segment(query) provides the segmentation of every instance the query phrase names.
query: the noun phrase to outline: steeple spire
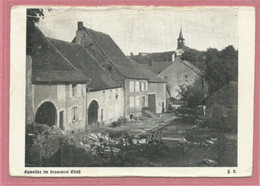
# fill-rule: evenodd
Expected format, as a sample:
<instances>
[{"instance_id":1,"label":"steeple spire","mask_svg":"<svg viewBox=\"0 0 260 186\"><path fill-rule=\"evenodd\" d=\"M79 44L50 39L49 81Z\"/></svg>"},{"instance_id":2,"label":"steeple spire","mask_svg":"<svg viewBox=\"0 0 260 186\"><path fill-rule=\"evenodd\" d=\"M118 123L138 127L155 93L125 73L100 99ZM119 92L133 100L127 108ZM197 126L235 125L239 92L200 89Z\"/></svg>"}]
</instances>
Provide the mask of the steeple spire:
<instances>
[{"instance_id":1,"label":"steeple spire","mask_svg":"<svg viewBox=\"0 0 260 186\"><path fill-rule=\"evenodd\" d=\"M177 40L178 44L177 45L177 49L181 49L184 48L185 44L184 40L185 40L182 33L182 26L180 29L179 38Z\"/></svg>"},{"instance_id":2,"label":"steeple spire","mask_svg":"<svg viewBox=\"0 0 260 186\"><path fill-rule=\"evenodd\" d=\"M182 33L182 28L181 26L179 36L178 40L185 40Z\"/></svg>"}]
</instances>

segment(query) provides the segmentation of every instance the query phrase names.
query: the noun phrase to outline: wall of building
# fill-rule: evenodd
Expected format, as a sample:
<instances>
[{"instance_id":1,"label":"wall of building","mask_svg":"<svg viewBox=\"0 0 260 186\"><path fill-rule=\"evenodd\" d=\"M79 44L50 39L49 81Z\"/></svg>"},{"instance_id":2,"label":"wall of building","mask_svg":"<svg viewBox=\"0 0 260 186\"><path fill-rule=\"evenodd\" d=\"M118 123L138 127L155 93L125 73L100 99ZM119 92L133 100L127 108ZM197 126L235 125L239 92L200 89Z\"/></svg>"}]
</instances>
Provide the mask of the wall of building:
<instances>
[{"instance_id":1,"label":"wall of building","mask_svg":"<svg viewBox=\"0 0 260 186\"><path fill-rule=\"evenodd\" d=\"M85 130L85 126L86 118L84 117L86 114L86 105L86 89L84 84L81 84L80 88L81 89L77 91L81 91L80 96L70 96L69 93L71 86L72 85L66 84L61 85L64 86L65 90L65 94L63 98L58 98L58 86L61 86L59 85L54 85L42 84L38 85L34 83L32 87L33 91L33 105L34 117L35 117L38 109L42 104L46 102L50 102L53 103L56 109L56 126L59 127L60 117L59 119L59 114L62 110L64 113L64 130L76 132ZM77 119L76 121L72 121L72 109L73 107L77 107Z\"/></svg>"},{"instance_id":2,"label":"wall of building","mask_svg":"<svg viewBox=\"0 0 260 186\"><path fill-rule=\"evenodd\" d=\"M170 87L170 91L171 97L173 97L177 99L181 97L179 96L180 86L184 85L188 86L189 85L193 86L196 81L196 87L197 89L201 89L202 92L203 90L203 84L201 76L200 76L197 74L184 64L178 61L174 61L173 64L168 67L168 68L158 75L160 77L165 80Z\"/></svg>"},{"instance_id":3,"label":"wall of building","mask_svg":"<svg viewBox=\"0 0 260 186\"><path fill-rule=\"evenodd\" d=\"M123 88L116 88L114 89L108 89L104 90L87 92L87 107L88 109L92 101L96 101L98 104L98 121L100 124L107 125L112 123L110 122L117 121L120 117L124 116L124 92ZM88 121L88 112L86 112L86 121ZM103 117L101 115L101 111L103 108ZM101 118L103 118L103 121L102 120Z\"/></svg>"},{"instance_id":4,"label":"wall of building","mask_svg":"<svg viewBox=\"0 0 260 186\"><path fill-rule=\"evenodd\" d=\"M166 83L150 83L149 81L148 86L149 84L148 93L149 94L155 94L156 97L155 102L156 100L156 113L158 114L164 112L162 111L166 111Z\"/></svg>"},{"instance_id":5,"label":"wall of building","mask_svg":"<svg viewBox=\"0 0 260 186\"><path fill-rule=\"evenodd\" d=\"M129 118L131 114L132 115L135 117L137 117L141 116L141 112L143 107L147 107L148 105L148 81L146 80L129 79L125 79L125 97L124 101L125 109L125 117ZM143 90L142 88L136 89L135 83L137 82L144 84L143 83L145 84L145 88ZM134 82L134 86L133 90L130 90L130 84ZM139 98L139 102L138 100Z\"/></svg>"}]
</instances>

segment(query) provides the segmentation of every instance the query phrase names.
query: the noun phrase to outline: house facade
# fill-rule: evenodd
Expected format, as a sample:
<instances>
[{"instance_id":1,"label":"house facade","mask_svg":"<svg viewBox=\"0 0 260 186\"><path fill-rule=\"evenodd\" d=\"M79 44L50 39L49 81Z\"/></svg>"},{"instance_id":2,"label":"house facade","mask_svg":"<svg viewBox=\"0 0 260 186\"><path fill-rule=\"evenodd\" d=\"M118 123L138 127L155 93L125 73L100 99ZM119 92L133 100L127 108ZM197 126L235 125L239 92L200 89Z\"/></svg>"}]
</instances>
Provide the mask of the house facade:
<instances>
[{"instance_id":1,"label":"house facade","mask_svg":"<svg viewBox=\"0 0 260 186\"><path fill-rule=\"evenodd\" d=\"M110 124L112 122L117 120L124 115L124 91L121 85L115 82L111 77L81 45L45 37L38 28L35 28L35 33L32 39L35 50L31 56L27 56L27 81L26 116L28 124L34 122L51 126L56 126L66 131L76 132L83 131L91 127Z\"/></svg>"},{"instance_id":2,"label":"house facade","mask_svg":"<svg viewBox=\"0 0 260 186\"><path fill-rule=\"evenodd\" d=\"M90 80L80 72L75 69L56 49L40 31L36 28L33 40L33 45L35 49L34 53L26 58L27 73L26 80L26 123L30 124L35 122L41 124L45 124L49 126L56 126L66 131L77 132L85 130L85 124L86 120L85 118L86 90L85 92L86 83Z\"/></svg>"},{"instance_id":3,"label":"house facade","mask_svg":"<svg viewBox=\"0 0 260 186\"><path fill-rule=\"evenodd\" d=\"M189 86L194 88L192 89L196 89L197 92L201 92L206 95L207 90L207 86L202 72L196 67L187 61L184 61L179 58L176 58L174 62L171 65L158 75L158 76L162 78L167 82L168 86L168 91L170 95L170 97L172 97L176 99L180 99L180 95L181 87L187 87Z\"/></svg>"},{"instance_id":4,"label":"house facade","mask_svg":"<svg viewBox=\"0 0 260 186\"><path fill-rule=\"evenodd\" d=\"M104 70L104 69L90 53L84 49L82 45L49 38L50 42L56 47L65 58L69 60L72 65L79 71L90 79L87 85L85 90L86 94L86 101L84 109L86 110L85 119L86 117L86 128L96 127L96 126L112 124L110 122L117 121L120 117L124 116L124 94L123 87L112 79L112 75Z\"/></svg>"},{"instance_id":5,"label":"house facade","mask_svg":"<svg viewBox=\"0 0 260 186\"><path fill-rule=\"evenodd\" d=\"M147 106L147 109L156 114L159 114L165 112L167 107L166 102L166 81L165 81L157 76L157 75L137 62L130 58L129 57L130 63L131 63L135 66L142 72L143 77L147 79L148 85L148 87L146 87L148 92L148 104L144 105Z\"/></svg>"}]
</instances>

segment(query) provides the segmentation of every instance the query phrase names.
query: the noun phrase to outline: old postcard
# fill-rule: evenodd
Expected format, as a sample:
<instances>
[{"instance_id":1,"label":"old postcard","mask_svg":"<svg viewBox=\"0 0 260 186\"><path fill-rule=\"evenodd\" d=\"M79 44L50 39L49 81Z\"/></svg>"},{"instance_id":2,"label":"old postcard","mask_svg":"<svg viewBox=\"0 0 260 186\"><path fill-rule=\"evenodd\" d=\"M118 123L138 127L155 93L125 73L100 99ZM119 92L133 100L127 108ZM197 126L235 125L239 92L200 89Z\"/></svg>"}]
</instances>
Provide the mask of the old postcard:
<instances>
[{"instance_id":1,"label":"old postcard","mask_svg":"<svg viewBox=\"0 0 260 186\"><path fill-rule=\"evenodd\" d=\"M95 7L32 7L18 6L12 8L11 15L10 108L10 176L45 177L114 177L131 176L166 177L247 177L252 175L254 79L255 31L255 10L251 7L128 7L121 6Z\"/></svg>"}]
</instances>

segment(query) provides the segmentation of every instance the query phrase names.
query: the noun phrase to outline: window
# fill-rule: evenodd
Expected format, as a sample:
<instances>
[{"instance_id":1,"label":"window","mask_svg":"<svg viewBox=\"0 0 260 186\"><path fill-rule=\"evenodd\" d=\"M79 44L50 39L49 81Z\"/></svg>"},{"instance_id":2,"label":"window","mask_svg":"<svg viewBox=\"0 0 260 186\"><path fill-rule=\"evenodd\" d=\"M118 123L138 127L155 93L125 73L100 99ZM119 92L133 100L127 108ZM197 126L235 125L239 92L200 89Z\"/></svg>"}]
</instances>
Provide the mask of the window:
<instances>
[{"instance_id":1,"label":"window","mask_svg":"<svg viewBox=\"0 0 260 186\"><path fill-rule=\"evenodd\" d=\"M58 85L57 88L57 99L61 99L64 100L65 98L65 92L66 94L65 89L65 85Z\"/></svg>"},{"instance_id":2,"label":"window","mask_svg":"<svg viewBox=\"0 0 260 186\"><path fill-rule=\"evenodd\" d=\"M139 92L140 90L140 83L141 82L137 81L135 83L135 92Z\"/></svg>"},{"instance_id":3,"label":"window","mask_svg":"<svg viewBox=\"0 0 260 186\"><path fill-rule=\"evenodd\" d=\"M77 87L77 85L73 84L72 87L72 97L76 97Z\"/></svg>"},{"instance_id":4,"label":"window","mask_svg":"<svg viewBox=\"0 0 260 186\"><path fill-rule=\"evenodd\" d=\"M77 107L76 105L74 108L73 106L70 110L69 108L69 115L68 113L69 117L69 123L74 123L78 121L82 120L82 110L80 106Z\"/></svg>"},{"instance_id":5,"label":"window","mask_svg":"<svg viewBox=\"0 0 260 186\"><path fill-rule=\"evenodd\" d=\"M101 94L102 100L104 103L106 99L106 92L104 91L102 91L102 96Z\"/></svg>"},{"instance_id":6,"label":"window","mask_svg":"<svg viewBox=\"0 0 260 186\"><path fill-rule=\"evenodd\" d=\"M71 84L73 85L69 85L69 98L74 98L81 97L81 84L75 85L77 84Z\"/></svg>"},{"instance_id":7,"label":"window","mask_svg":"<svg viewBox=\"0 0 260 186\"><path fill-rule=\"evenodd\" d=\"M72 110L72 122L76 122L78 118L77 113L78 115L77 111L77 107L73 107Z\"/></svg>"},{"instance_id":8,"label":"window","mask_svg":"<svg viewBox=\"0 0 260 186\"><path fill-rule=\"evenodd\" d=\"M118 94L118 89L116 89L115 96L116 101L117 100L119 95Z\"/></svg>"},{"instance_id":9,"label":"window","mask_svg":"<svg viewBox=\"0 0 260 186\"><path fill-rule=\"evenodd\" d=\"M129 98L129 107L132 108L134 107L134 97L132 96L130 97Z\"/></svg>"},{"instance_id":10,"label":"window","mask_svg":"<svg viewBox=\"0 0 260 186\"><path fill-rule=\"evenodd\" d=\"M146 89L146 82L142 82L142 91L145 91Z\"/></svg>"},{"instance_id":11,"label":"window","mask_svg":"<svg viewBox=\"0 0 260 186\"><path fill-rule=\"evenodd\" d=\"M148 89L148 82L145 82L145 85L147 91Z\"/></svg>"},{"instance_id":12,"label":"window","mask_svg":"<svg viewBox=\"0 0 260 186\"><path fill-rule=\"evenodd\" d=\"M113 72L111 71L113 70L111 66L108 66L107 69L109 72Z\"/></svg>"},{"instance_id":13,"label":"window","mask_svg":"<svg viewBox=\"0 0 260 186\"><path fill-rule=\"evenodd\" d=\"M140 107L140 100L139 96L136 96L135 99L135 107Z\"/></svg>"},{"instance_id":14,"label":"window","mask_svg":"<svg viewBox=\"0 0 260 186\"><path fill-rule=\"evenodd\" d=\"M134 92L134 82L132 81L130 81L129 86L129 90L130 92Z\"/></svg>"}]
</instances>

